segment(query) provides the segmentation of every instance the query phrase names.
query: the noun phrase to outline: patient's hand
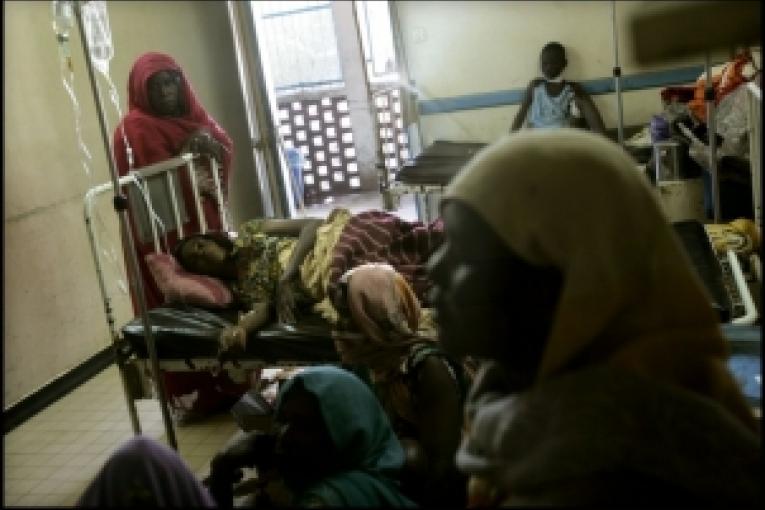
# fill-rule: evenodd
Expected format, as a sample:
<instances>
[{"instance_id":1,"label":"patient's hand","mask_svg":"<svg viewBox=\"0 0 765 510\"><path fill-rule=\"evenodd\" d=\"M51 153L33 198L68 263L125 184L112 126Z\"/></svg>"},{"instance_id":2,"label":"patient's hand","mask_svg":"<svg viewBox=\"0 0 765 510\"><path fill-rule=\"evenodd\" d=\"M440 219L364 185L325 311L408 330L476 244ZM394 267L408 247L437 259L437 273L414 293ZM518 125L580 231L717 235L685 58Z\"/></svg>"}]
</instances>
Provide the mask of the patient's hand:
<instances>
[{"instance_id":1,"label":"patient's hand","mask_svg":"<svg viewBox=\"0 0 765 510\"><path fill-rule=\"evenodd\" d=\"M243 352L246 348L247 337L249 333L258 329L264 325L268 320L270 315L270 303L266 302L259 302L254 304L250 311L241 315L237 324L225 328L219 335L219 350L218 355L222 361L232 355Z\"/></svg>"},{"instance_id":2,"label":"patient's hand","mask_svg":"<svg viewBox=\"0 0 765 510\"><path fill-rule=\"evenodd\" d=\"M238 324L236 325L226 327L221 333L219 337L219 353L229 353L237 351L244 351L246 346L247 332L245 328Z\"/></svg>"}]
</instances>

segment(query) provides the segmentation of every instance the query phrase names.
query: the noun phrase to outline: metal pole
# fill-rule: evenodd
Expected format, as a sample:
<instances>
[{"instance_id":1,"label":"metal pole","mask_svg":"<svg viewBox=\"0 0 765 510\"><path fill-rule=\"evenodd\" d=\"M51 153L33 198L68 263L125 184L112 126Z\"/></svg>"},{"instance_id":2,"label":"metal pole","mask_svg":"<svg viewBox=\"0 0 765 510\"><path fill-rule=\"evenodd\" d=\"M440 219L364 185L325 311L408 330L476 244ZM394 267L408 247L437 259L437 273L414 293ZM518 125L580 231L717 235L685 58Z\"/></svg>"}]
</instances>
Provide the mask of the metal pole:
<instances>
[{"instance_id":1,"label":"metal pole","mask_svg":"<svg viewBox=\"0 0 765 510\"><path fill-rule=\"evenodd\" d=\"M708 141L709 170L711 175L713 206L714 222L719 223L721 218L720 209L719 176L716 157L716 136L715 113L715 92L712 80L711 63L710 51L707 51L705 61L705 94L707 130Z\"/></svg>"},{"instance_id":2,"label":"metal pole","mask_svg":"<svg viewBox=\"0 0 765 510\"><path fill-rule=\"evenodd\" d=\"M116 346L118 336L115 329L115 323L112 311L111 301L108 295L105 284L100 258L98 255L97 245L92 226L91 201L87 200L85 205L84 212L88 235L94 257L98 279L99 287L102 295L110 336L115 353L115 359L119 368L125 397L132 428L135 435L141 434L141 428L134 400L131 396L120 354Z\"/></svg>"},{"instance_id":3,"label":"metal pole","mask_svg":"<svg viewBox=\"0 0 765 510\"><path fill-rule=\"evenodd\" d=\"M105 122L100 94L93 70L92 61L82 18L82 1L76 1L74 10L82 44L87 68L98 116L100 128L111 176L114 193L114 206L118 214L122 239L127 245L129 272L132 276L132 282L139 305L144 329L144 333L150 356L156 389L159 397L160 406L169 444L177 451L177 443L172 421L170 417L156 353L156 348L144 296L143 287L139 274L139 267L133 239L127 221L127 198L119 194L119 179L113 158ZM125 375L120 365L120 371L123 378L123 385L126 386Z\"/></svg>"},{"instance_id":4,"label":"metal pole","mask_svg":"<svg viewBox=\"0 0 765 510\"><path fill-rule=\"evenodd\" d=\"M618 142L621 146L624 142L623 121L623 115L620 78L621 74L621 70L619 63L618 39L616 13L616 4L615 0L612 0L611 4L612 18L612 27L614 46L614 66L613 71L618 120L617 123Z\"/></svg>"}]
</instances>

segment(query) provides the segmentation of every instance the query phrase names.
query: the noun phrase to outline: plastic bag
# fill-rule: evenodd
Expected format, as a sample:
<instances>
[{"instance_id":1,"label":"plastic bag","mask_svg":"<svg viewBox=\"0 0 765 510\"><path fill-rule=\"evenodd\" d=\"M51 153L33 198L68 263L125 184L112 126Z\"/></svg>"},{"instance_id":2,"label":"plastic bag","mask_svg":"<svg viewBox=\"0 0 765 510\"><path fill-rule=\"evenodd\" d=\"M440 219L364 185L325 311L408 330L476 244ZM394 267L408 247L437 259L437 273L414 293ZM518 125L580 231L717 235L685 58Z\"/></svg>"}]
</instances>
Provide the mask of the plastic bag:
<instances>
[{"instance_id":1,"label":"plastic bag","mask_svg":"<svg viewBox=\"0 0 765 510\"><path fill-rule=\"evenodd\" d=\"M729 155L748 158L749 149L748 100L746 87L739 85L736 89L722 99L716 110L716 132L724 138L720 151L722 155Z\"/></svg>"},{"instance_id":2,"label":"plastic bag","mask_svg":"<svg viewBox=\"0 0 765 510\"><path fill-rule=\"evenodd\" d=\"M741 52L731 61L727 63L720 73L716 74L712 73L712 85L715 90L715 104L718 105L726 96L739 87L741 84L751 80L754 75L747 76L743 75L748 65L753 68L753 60L750 52L746 50ZM706 72L697 80L695 88L694 97L688 104L690 110L698 122L706 123L706 105L704 97L706 84Z\"/></svg>"}]
</instances>

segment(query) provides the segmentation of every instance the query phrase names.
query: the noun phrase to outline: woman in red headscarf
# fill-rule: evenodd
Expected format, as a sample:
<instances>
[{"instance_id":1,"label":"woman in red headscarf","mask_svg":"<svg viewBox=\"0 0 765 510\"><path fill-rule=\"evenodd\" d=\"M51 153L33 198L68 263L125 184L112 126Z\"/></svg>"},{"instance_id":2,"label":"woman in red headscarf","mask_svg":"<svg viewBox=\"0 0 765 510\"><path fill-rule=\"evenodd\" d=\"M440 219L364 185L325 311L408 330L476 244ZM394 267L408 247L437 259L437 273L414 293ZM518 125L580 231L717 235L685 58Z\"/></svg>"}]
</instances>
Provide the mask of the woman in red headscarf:
<instances>
[{"instance_id":1,"label":"woman in red headscarf","mask_svg":"<svg viewBox=\"0 0 765 510\"><path fill-rule=\"evenodd\" d=\"M172 57L161 53L150 52L142 55L135 62L128 77L128 98L129 110L115 130L113 143L115 160L121 177L132 170L173 158L184 152L213 156L218 161L222 192L225 196L230 175L233 147L232 140L200 104L182 70ZM164 372L165 387L174 411L186 411L191 414L207 414L233 402L247 388L243 385L233 384L224 372L218 378L207 372ZM157 286L145 261L145 256L155 250L152 237L145 234L141 237L134 217L130 214L130 225L138 257L139 274L142 281L147 310L164 304L164 297ZM196 166L204 217L209 230L216 231L222 228L212 175L204 157ZM190 180L185 172L178 172L183 204L188 218L183 224L183 236L201 232ZM162 236L169 253L178 241L177 229L172 226ZM140 312L137 299L131 287L131 297L135 314Z\"/></svg>"},{"instance_id":2,"label":"woman in red headscarf","mask_svg":"<svg viewBox=\"0 0 765 510\"><path fill-rule=\"evenodd\" d=\"M114 155L120 176L125 175L128 171L175 157L187 151L214 156L219 163L222 188L225 197L231 165L233 144L227 134L205 110L198 101L182 70L171 57L160 53L150 52L142 55L135 61L128 80L129 111L114 132ZM139 257L139 264L147 308L152 309L165 301L145 263L144 256L154 250L153 241L140 239L131 216L131 225ZM202 168L202 206L208 230L220 230L221 224L209 168ZM184 235L198 233L200 229L196 215L191 185L186 173L179 173L184 205L190 219L182 226ZM168 251L177 243L177 232L170 229L167 233ZM136 297L132 295L134 311L139 312Z\"/></svg>"}]
</instances>

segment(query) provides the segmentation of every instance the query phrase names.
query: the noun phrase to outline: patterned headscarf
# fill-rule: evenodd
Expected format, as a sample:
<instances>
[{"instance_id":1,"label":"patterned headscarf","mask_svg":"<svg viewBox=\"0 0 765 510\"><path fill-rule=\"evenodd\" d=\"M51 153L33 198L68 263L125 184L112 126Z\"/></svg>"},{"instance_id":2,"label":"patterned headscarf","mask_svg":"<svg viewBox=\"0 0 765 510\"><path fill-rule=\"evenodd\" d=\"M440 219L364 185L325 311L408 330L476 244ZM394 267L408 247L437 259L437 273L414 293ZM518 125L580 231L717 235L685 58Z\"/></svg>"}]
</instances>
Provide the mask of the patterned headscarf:
<instances>
[{"instance_id":1,"label":"patterned headscarf","mask_svg":"<svg viewBox=\"0 0 765 510\"><path fill-rule=\"evenodd\" d=\"M392 267L386 264L369 263L359 266L353 269L348 279L347 290L347 303L350 317L360 334L337 333L335 342L344 362L366 365L377 369L395 367L400 359L412 345L424 341L416 335L420 316L420 306L416 296L406 280Z\"/></svg>"}]
</instances>

